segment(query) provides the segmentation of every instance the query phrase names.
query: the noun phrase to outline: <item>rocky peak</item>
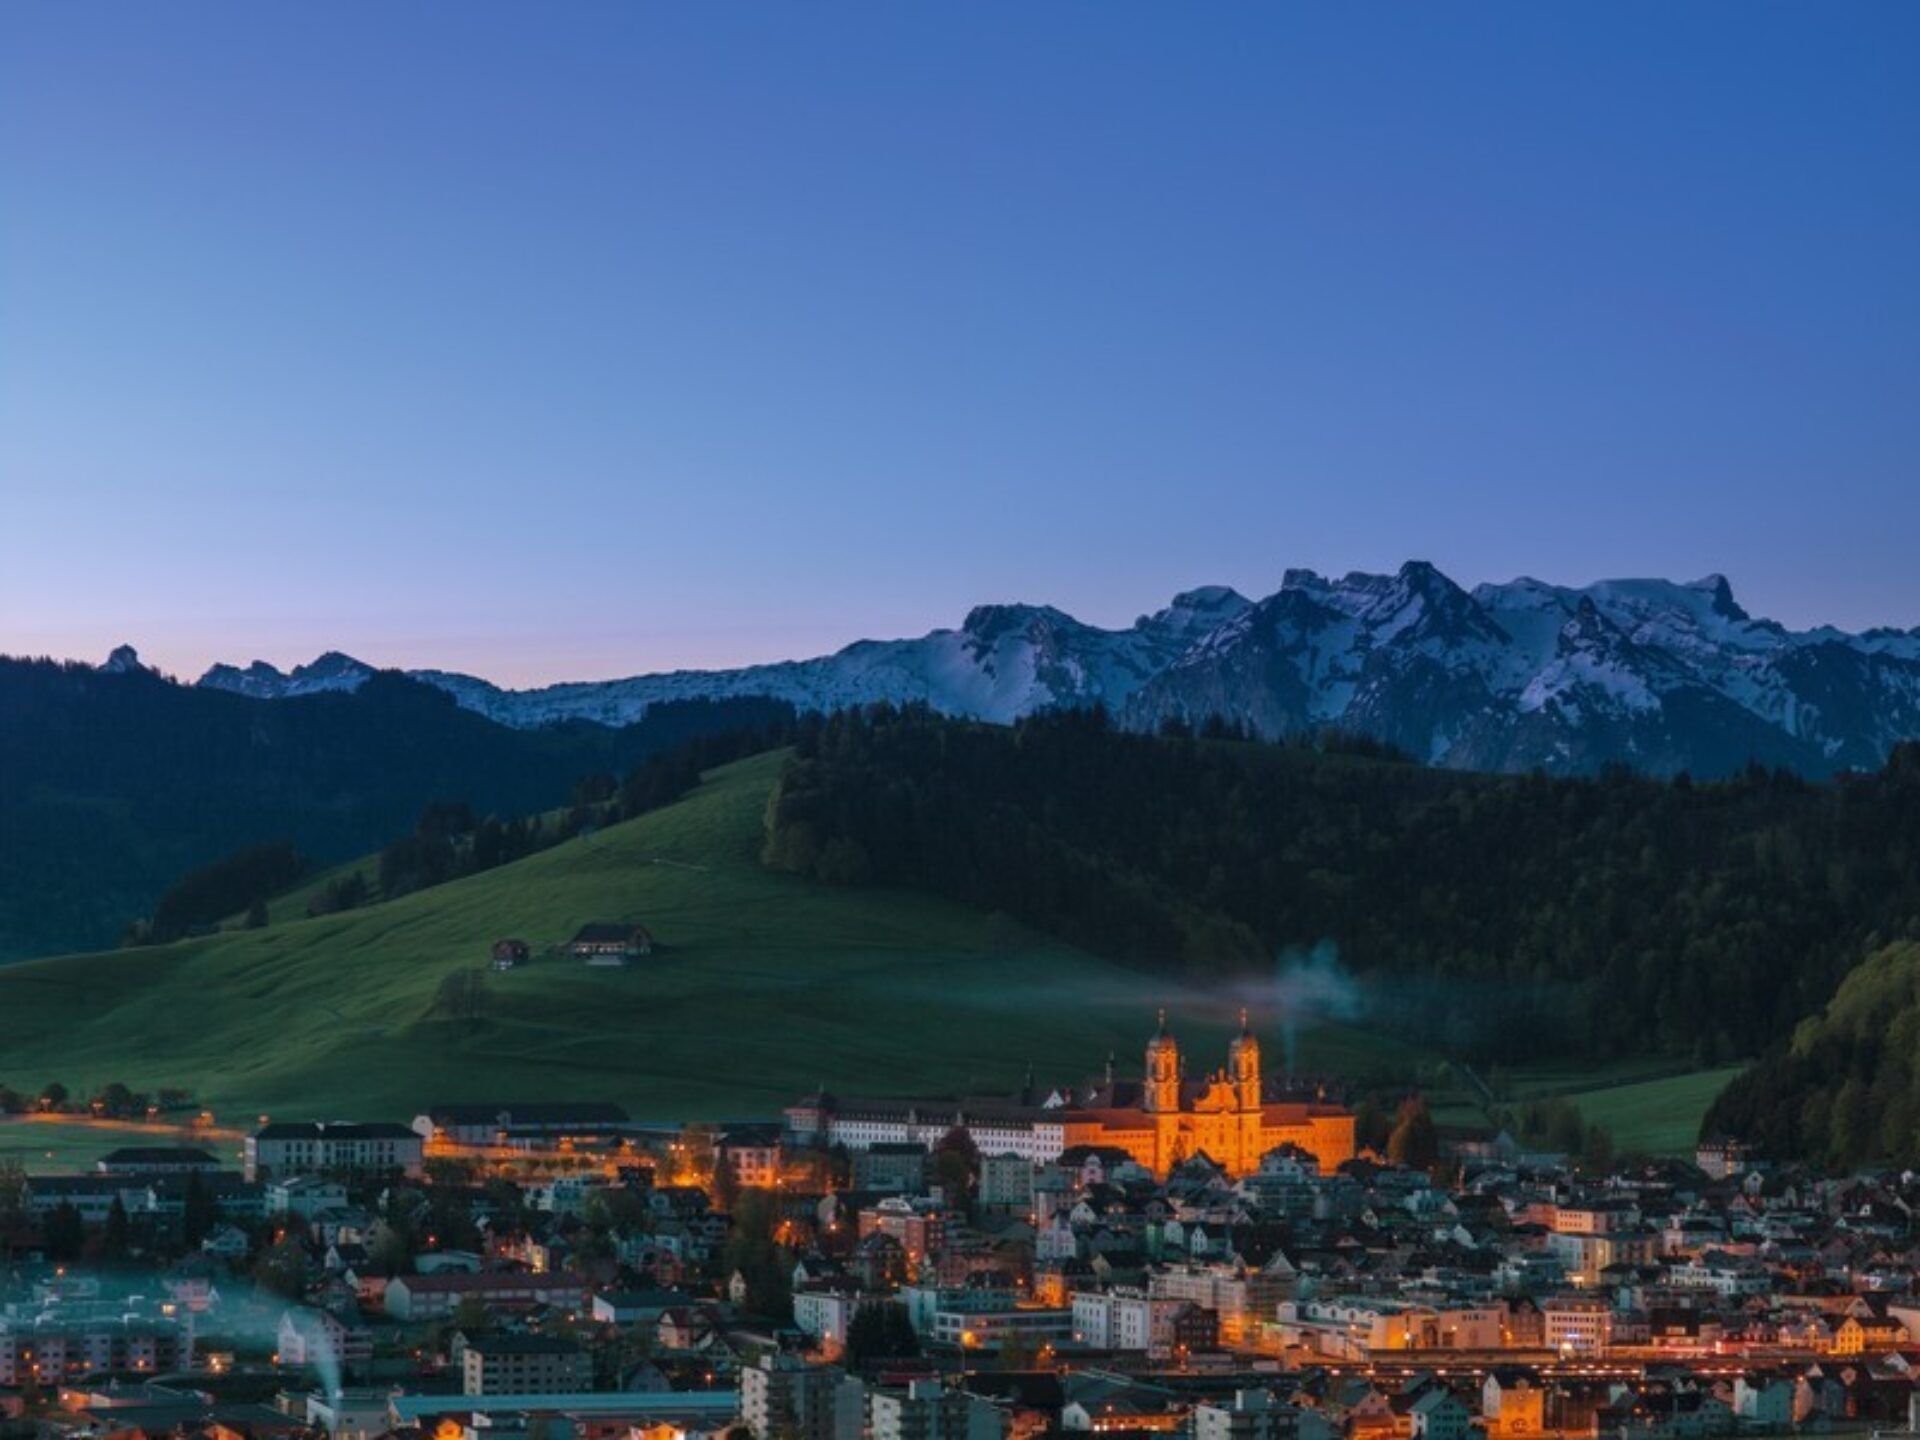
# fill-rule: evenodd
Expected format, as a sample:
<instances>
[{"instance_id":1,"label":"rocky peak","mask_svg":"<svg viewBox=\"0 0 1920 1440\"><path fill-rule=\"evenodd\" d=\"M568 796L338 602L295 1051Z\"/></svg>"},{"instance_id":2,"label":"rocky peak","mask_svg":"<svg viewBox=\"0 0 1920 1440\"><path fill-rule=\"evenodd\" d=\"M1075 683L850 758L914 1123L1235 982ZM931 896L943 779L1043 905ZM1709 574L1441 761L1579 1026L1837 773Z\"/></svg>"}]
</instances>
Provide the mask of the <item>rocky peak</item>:
<instances>
[{"instance_id":1,"label":"rocky peak","mask_svg":"<svg viewBox=\"0 0 1920 1440\"><path fill-rule=\"evenodd\" d=\"M1168 606L1150 615L1141 616L1135 623L1135 629L1174 640L1196 639L1241 616L1251 608L1252 602L1228 586L1208 586L1177 593Z\"/></svg>"},{"instance_id":2,"label":"rocky peak","mask_svg":"<svg viewBox=\"0 0 1920 1440\"><path fill-rule=\"evenodd\" d=\"M1082 628L1079 622L1051 606L1009 603L979 605L969 611L960 628L971 639L982 646L990 646L1009 636L1019 635L1038 640L1064 628Z\"/></svg>"},{"instance_id":3,"label":"rocky peak","mask_svg":"<svg viewBox=\"0 0 1920 1440\"><path fill-rule=\"evenodd\" d=\"M373 673L373 667L343 652L331 650L322 654L308 664L295 667L291 679L312 681L331 680L349 676L365 676ZM264 663L255 661L256 667Z\"/></svg>"},{"instance_id":4,"label":"rocky peak","mask_svg":"<svg viewBox=\"0 0 1920 1440\"><path fill-rule=\"evenodd\" d=\"M1711 609L1715 614L1732 621L1745 622L1752 618L1735 600L1729 582L1724 575L1714 573L1690 583L1687 588L1708 594L1711 598Z\"/></svg>"}]
</instances>

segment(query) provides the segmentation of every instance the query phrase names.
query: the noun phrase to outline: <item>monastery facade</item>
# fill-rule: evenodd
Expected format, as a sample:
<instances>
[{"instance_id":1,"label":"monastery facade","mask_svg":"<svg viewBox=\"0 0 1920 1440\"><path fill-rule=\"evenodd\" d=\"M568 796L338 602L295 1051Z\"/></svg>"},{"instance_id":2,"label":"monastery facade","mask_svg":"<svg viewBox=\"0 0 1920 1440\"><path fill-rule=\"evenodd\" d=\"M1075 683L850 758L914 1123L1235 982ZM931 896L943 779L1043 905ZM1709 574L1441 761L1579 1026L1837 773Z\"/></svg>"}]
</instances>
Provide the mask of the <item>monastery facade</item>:
<instances>
[{"instance_id":1,"label":"monastery facade","mask_svg":"<svg viewBox=\"0 0 1920 1440\"><path fill-rule=\"evenodd\" d=\"M1118 1082L1111 1061L1103 1082L1039 1095L1030 1087L1018 1097L841 1100L823 1091L799 1101L785 1112L789 1136L794 1142L864 1150L876 1144L934 1144L955 1127L967 1130L982 1155L1014 1154L1036 1162L1052 1161L1071 1149L1088 1146L1120 1149L1161 1178L1183 1161L1204 1154L1236 1178L1256 1171L1264 1154L1288 1144L1313 1156L1325 1174L1355 1155L1354 1117L1347 1107L1322 1100L1267 1099L1259 1047L1243 1012L1241 1028L1229 1046L1226 1066L1200 1080L1189 1080L1177 1041L1167 1028L1164 1015L1146 1048L1143 1081Z\"/></svg>"}]
</instances>

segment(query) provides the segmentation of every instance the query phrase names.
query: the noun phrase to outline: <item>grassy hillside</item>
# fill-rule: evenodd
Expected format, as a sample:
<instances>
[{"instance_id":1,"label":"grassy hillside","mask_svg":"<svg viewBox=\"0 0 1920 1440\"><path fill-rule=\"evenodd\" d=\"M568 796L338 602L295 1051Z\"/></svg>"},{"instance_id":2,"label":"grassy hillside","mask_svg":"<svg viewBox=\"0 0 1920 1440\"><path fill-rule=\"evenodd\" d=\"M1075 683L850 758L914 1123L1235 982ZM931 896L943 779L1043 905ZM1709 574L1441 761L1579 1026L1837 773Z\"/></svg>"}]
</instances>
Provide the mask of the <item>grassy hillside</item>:
<instances>
[{"instance_id":1,"label":"grassy hillside","mask_svg":"<svg viewBox=\"0 0 1920 1440\"><path fill-rule=\"evenodd\" d=\"M263 1111L282 1117L405 1116L433 1099L610 1098L649 1118L764 1115L823 1079L846 1092L1017 1084L1029 1061L1045 1080L1095 1069L1112 1047L1131 1069L1157 1003L1169 1004L1194 1043L1196 1067L1213 1065L1225 1042L1229 1008L945 901L899 891L831 886L765 870L757 862L764 810L782 758L769 754L716 771L687 801L501 868L361 911L145 949L31 962L0 969L0 1006L9 1034L1 1080L32 1091L58 1077L78 1094L114 1078L142 1087L185 1084L226 1120ZM434 992L449 971L485 964L491 941L512 934L543 948L588 920L643 919L662 943L654 958L625 971L600 971L557 959L489 978L487 1016L475 1022L435 1016ZM1406 1046L1331 1027L1304 1037L1303 1066L1360 1074L1424 1058Z\"/></svg>"},{"instance_id":2,"label":"grassy hillside","mask_svg":"<svg viewBox=\"0 0 1920 1440\"><path fill-rule=\"evenodd\" d=\"M356 691L267 700L171 682L147 671L114 673L82 665L0 658L0 962L113 943L181 877L242 848L285 840L322 865L380 846L407 832L428 801L464 801L479 815L513 816L561 803L583 775L624 772L700 736L791 721L790 708L759 698L656 705L636 724L615 730L587 724L517 731L462 709L445 692L395 674L373 675Z\"/></svg>"},{"instance_id":3,"label":"grassy hillside","mask_svg":"<svg viewBox=\"0 0 1920 1440\"><path fill-rule=\"evenodd\" d=\"M144 1124L123 1125L22 1116L0 1119L0 1165L17 1164L30 1174L67 1174L91 1172L99 1158L121 1147L185 1145L203 1149L226 1164L239 1165L242 1147L230 1130L211 1135L186 1129Z\"/></svg>"},{"instance_id":4,"label":"grassy hillside","mask_svg":"<svg viewBox=\"0 0 1920 1440\"><path fill-rule=\"evenodd\" d=\"M1649 1080L1608 1085L1590 1090L1573 1092L1568 1098L1578 1105L1585 1120L1609 1130L1618 1151L1690 1157L1696 1148L1704 1115L1741 1066L1730 1066Z\"/></svg>"},{"instance_id":5,"label":"grassy hillside","mask_svg":"<svg viewBox=\"0 0 1920 1440\"><path fill-rule=\"evenodd\" d=\"M1757 1142L1772 1156L1802 1156L1839 1168L1866 1165L1920 1165L1920 939L1905 938L1880 948L1845 979L1826 1007L1800 1024L1789 1045L1777 1048L1726 1089L1709 1117L1714 1129Z\"/></svg>"},{"instance_id":6,"label":"grassy hillside","mask_svg":"<svg viewBox=\"0 0 1920 1440\"><path fill-rule=\"evenodd\" d=\"M1607 1062L1564 1060L1517 1067L1504 1073L1501 1107L1512 1112L1534 1099L1564 1098L1578 1107L1583 1121L1607 1129L1618 1152L1691 1157L1695 1151L1704 1116L1741 1067L1737 1065L1676 1072L1674 1061L1657 1057L1639 1057ZM1446 1124L1473 1126L1486 1123L1489 1113L1478 1092L1458 1080L1430 1090L1435 1118Z\"/></svg>"}]
</instances>

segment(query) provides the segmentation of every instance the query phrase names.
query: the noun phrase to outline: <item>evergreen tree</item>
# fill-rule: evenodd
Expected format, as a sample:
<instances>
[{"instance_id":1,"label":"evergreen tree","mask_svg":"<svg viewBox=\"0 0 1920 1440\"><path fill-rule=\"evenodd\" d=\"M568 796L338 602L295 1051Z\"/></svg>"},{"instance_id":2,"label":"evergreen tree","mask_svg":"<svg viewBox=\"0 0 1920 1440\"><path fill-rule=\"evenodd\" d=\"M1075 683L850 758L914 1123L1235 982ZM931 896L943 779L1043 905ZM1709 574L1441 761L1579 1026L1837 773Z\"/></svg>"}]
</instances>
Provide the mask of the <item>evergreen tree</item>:
<instances>
[{"instance_id":1,"label":"evergreen tree","mask_svg":"<svg viewBox=\"0 0 1920 1440\"><path fill-rule=\"evenodd\" d=\"M1361 1098L1354 1107L1356 1144L1359 1149L1385 1154L1393 1127L1391 1122L1377 1101L1370 1095Z\"/></svg>"},{"instance_id":2,"label":"evergreen tree","mask_svg":"<svg viewBox=\"0 0 1920 1440\"><path fill-rule=\"evenodd\" d=\"M1437 1132L1425 1098L1417 1094L1408 1097L1400 1106L1387 1146L1387 1158L1391 1164L1429 1170L1439 1159Z\"/></svg>"},{"instance_id":3,"label":"evergreen tree","mask_svg":"<svg viewBox=\"0 0 1920 1440\"><path fill-rule=\"evenodd\" d=\"M1614 1157L1614 1146L1611 1134L1597 1123L1588 1127L1581 1153L1581 1165L1591 1173L1603 1174L1611 1167Z\"/></svg>"},{"instance_id":4,"label":"evergreen tree","mask_svg":"<svg viewBox=\"0 0 1920 1440\"><path fill-rule=\"evenodd\" d=\"M262 1288L287 1299L299 1299L304 1295L309 1271L309 1262L305 1244L290 1232L266 1249L257 1260L253 1271L254 1279Z\"/></svg>"},{"instance_id":5,"label":"evergreen tree","mask_svg":"<svg viewBox=\"0 0 1920 1440\"><path fill-rule=\"evenodd\" d=\"M123 1259L129 1254L131 1240L129 1215L121 1199L117 1194L109 1207L103 1231L102 1255L111 1261Z\"/></svg>"},{"instance_id":6,"label":"evergreen tree","mask_svg":"<svg viewBox=\"0 0 1920 1440\"><path fill-rule=\"evenodd\" d=\"M947 1205L963 1213L971 1213L974 1188L978 1177L980 1158L978 1148L967 1129L955 1125L935 1143L930 1157L931 1179L940 1186Z\"/></svg>"},{"instance_id":7,"label":"evergreen tree","mask_svg":"<svg viewBox=\"0 0 1920 1440\"><path fill-rule=\"evenodd\" d=\"M215 1198L202 1176L196 1171L189 1174L184 1193L182 1229L185 1240L191 1246L198 1246L212 1230L218 1219L218 1211Z\"/></svg>"},{"instance_id":8,"label":"evergreen tree","mask_svg":"<svg viewBox=\"0 0 1920 1440\"><path fill-rule=\"evenodd\" d=\"M849 1325L846 1346L846 1359L851 1367L858 1368L876 1360L913 1357L919 1354L919 1342L904 1306L894 1300L859 1305Z\"/></svg>"},{"instance_id":9,"label":"evergreen tree","mask_svg":"<svg viewBox=\"0 0 1920 1440\"><path fill-rule=\"evenodd\" d=\"M779 1218L777 1199L773 1193L762 1189L743 1190L731 1214L732 1226L721 1256L722 1274L741 1273L747 1285L746 1308L755 1315L783 1322L791 1320L791 1281L792 1257L774 1240Z\"/></svg>"},{"instance_id":10,"label":"evergreen tree","mask_svg":"<svg viewBox=\"0 0 1920 1440\"><path fill-rule=\"evenodd\" d=\"M714 1207L724 1212L732 1213L739 1201L741 1190L737 1172L730 1158L723 1148L715 1151L712 1168L712 1180L708 1187L709 1197Z\"/></svg>"},{"instance_id":11,"label":"evergreen tree","mask_svg":"<svg viewBox=\"0 0 1920 1440\"><path fill-rule=\"evenodd\" d=\"M85 1227L80 1213L71 1203L63 1201L49 1213L43 1228L43 1236L49 1256L57 1261L70 1262L80 1257L85 1241Z\"/></svg>"}]
</instances>

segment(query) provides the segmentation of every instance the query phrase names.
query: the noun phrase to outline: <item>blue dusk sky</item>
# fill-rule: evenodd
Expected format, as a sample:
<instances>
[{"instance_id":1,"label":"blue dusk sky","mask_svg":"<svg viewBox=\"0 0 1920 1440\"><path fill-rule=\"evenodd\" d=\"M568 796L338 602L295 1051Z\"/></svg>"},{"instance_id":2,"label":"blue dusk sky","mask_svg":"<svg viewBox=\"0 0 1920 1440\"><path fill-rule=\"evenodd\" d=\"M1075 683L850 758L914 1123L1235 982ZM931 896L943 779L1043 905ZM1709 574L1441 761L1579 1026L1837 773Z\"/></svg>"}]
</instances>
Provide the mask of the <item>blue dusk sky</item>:
<instances>
[{"instance_id":1,"label":"blue dusk sky","mask_svg":"<svg viewBox=\"0 0 1920 1440\"><path fill-rule=\"evenodd\" d=\"M1114 625L1207 581L1265 594L1296 564L1339 573L1427 557L1460 581L1726 572L1747 607L1794 624L1920 624L1920 4L1713 3L1268 5L1082 4L19 3L0 8L0 650L97 658L122 639L185 676L214 660L296 662L335 646L377 663L461 668L514 684L819 653L859 636L921 633L986 600L1042 600Z\"/></svg>"}]
</instances>

